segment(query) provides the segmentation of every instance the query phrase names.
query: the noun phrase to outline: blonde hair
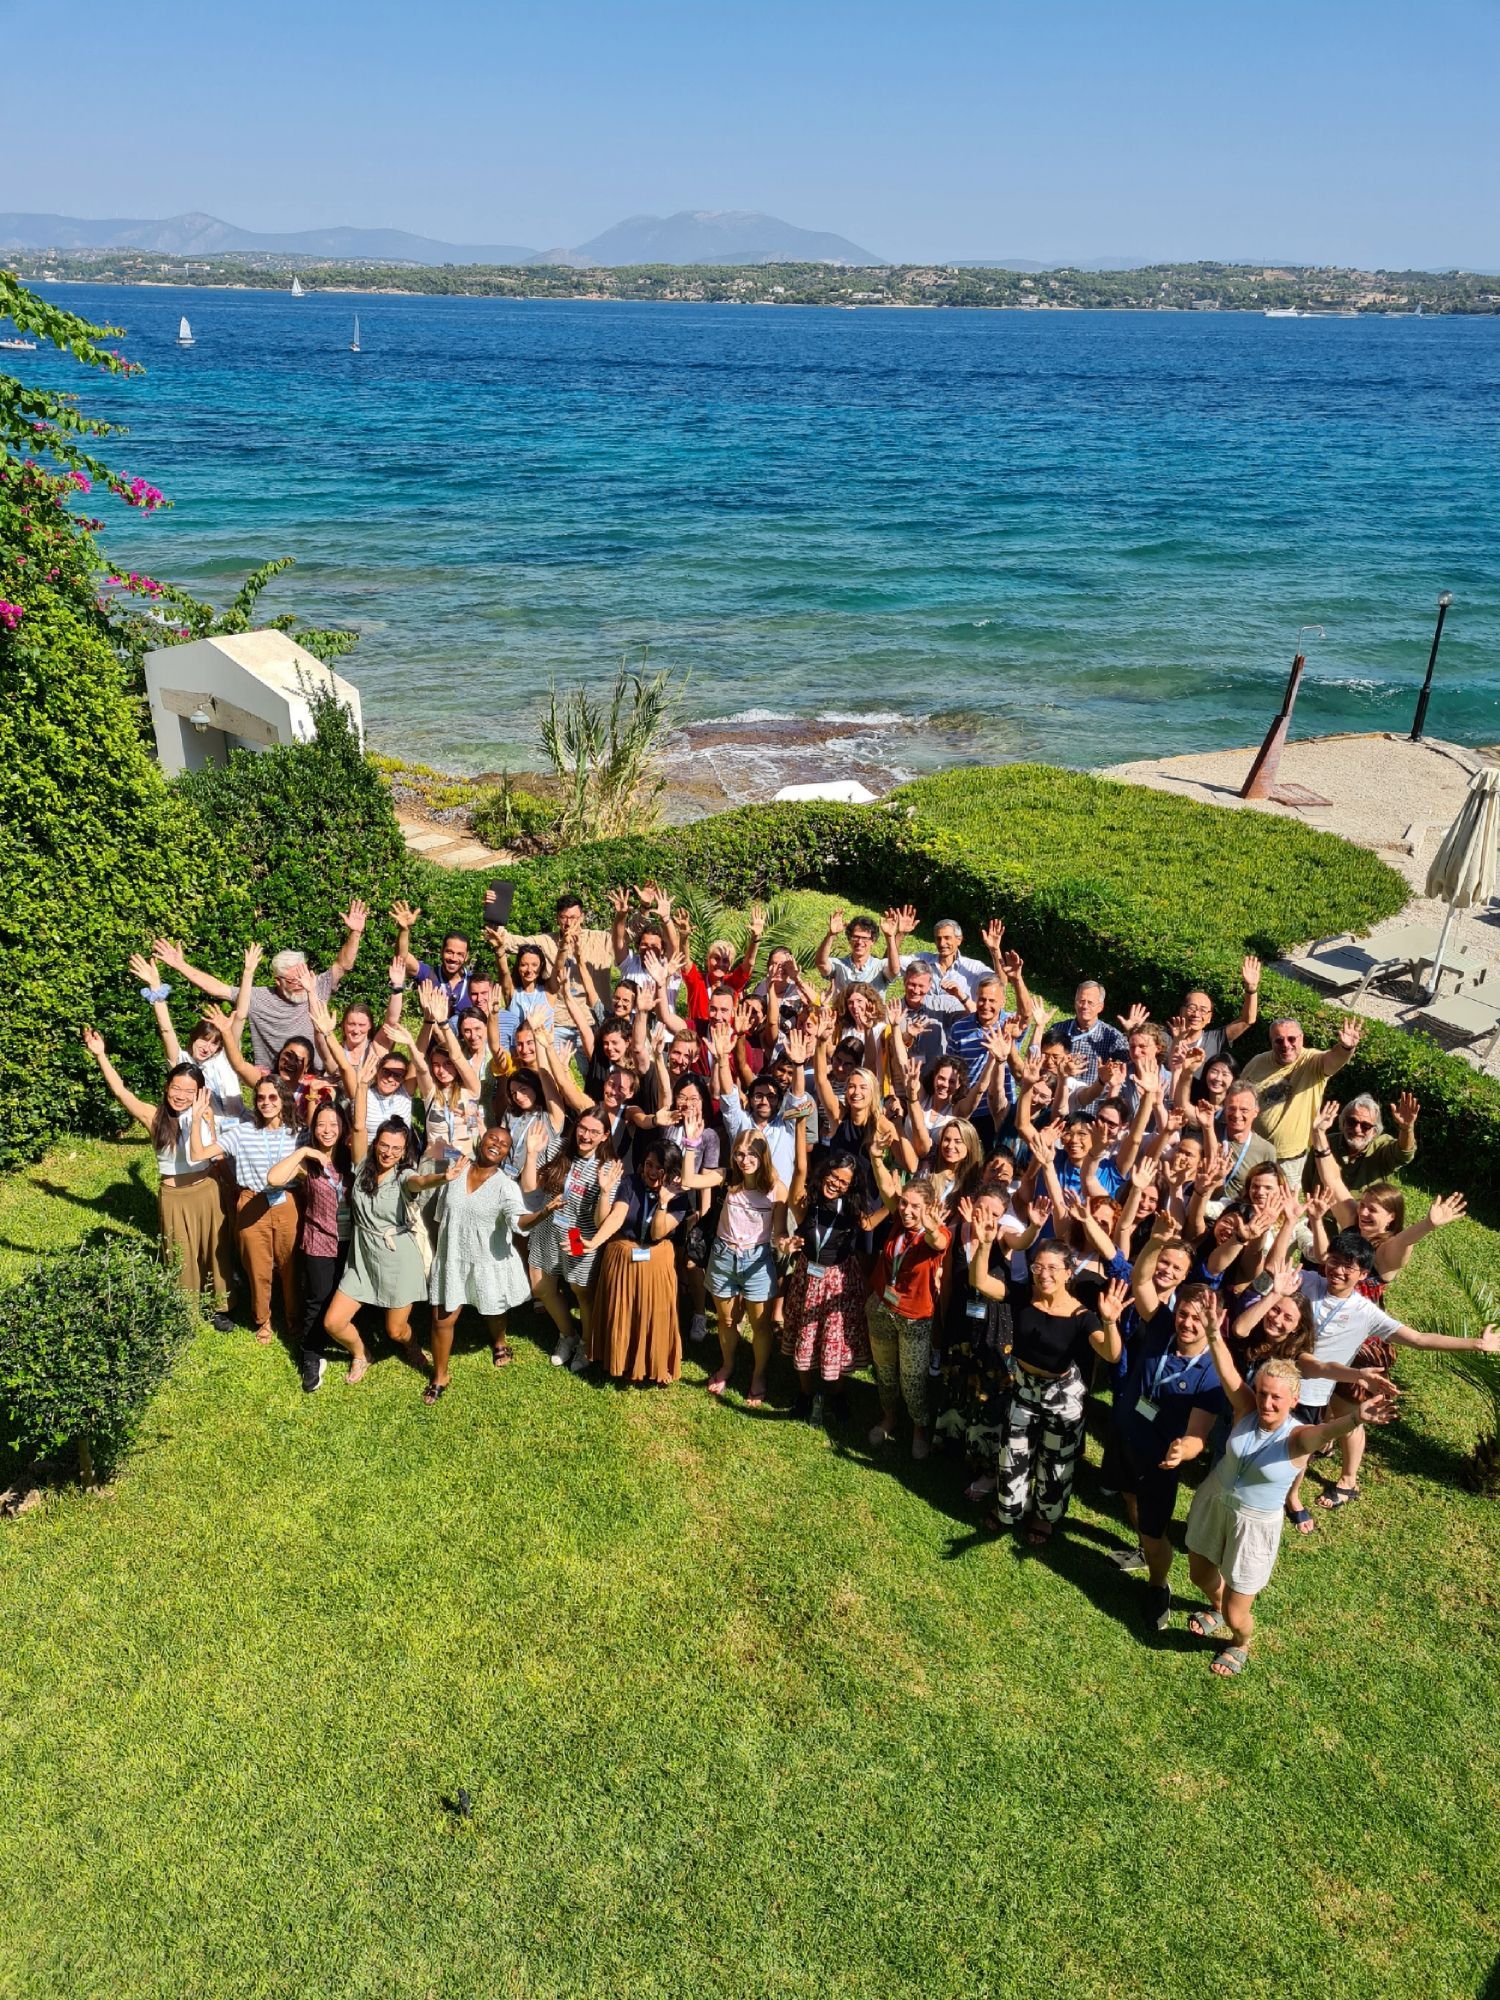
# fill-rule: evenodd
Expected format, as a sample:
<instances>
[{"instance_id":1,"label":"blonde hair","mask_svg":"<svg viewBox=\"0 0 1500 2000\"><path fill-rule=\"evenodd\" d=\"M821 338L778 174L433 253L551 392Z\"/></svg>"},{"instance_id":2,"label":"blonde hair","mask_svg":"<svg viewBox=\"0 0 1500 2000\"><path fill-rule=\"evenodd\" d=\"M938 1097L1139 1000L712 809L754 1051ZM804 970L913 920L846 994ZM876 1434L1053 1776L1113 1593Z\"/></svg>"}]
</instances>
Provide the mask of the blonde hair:
<instances>
[{"instance_id":1,"label":"blonde hair","mask_svg":"<svg viewBox=\"0 0 1500 2000\"><path fill-rule=\"evenodd\" d=\"M1275 1380L1287 1382L1295 1389L1300 1389L1302 1378L1300 1371L1294 1361L1281 1357L1276 1357L1263 1362L1257 1371L1257 1380Z\"/></svg>"}]
</instances>

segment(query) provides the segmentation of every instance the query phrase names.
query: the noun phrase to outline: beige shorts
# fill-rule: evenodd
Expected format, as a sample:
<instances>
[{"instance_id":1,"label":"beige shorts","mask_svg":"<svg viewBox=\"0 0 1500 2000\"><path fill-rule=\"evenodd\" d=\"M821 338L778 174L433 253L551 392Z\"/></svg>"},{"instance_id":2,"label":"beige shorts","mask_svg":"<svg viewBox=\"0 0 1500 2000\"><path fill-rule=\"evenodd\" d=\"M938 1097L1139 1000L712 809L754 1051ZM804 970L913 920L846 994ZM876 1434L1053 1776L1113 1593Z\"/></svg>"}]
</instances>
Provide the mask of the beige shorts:
<instances>
[{"instance_id":1,"label":"beige shorts","mask_svg":"<svg viewBox=\"0 0 1500 2000\"><path fill-rule=\"evenodd\" d=\"M1185 1546L1217 1567L1228 1589L1240 1595L1255 1596L1270 1580L1280 1543L1284 1516L1280 1509L1273 1513L1245 1508L1223 1492L1216 1479L1211 1478L1197 1491L1185 1525Z\"/></svg>"}]
</instances>

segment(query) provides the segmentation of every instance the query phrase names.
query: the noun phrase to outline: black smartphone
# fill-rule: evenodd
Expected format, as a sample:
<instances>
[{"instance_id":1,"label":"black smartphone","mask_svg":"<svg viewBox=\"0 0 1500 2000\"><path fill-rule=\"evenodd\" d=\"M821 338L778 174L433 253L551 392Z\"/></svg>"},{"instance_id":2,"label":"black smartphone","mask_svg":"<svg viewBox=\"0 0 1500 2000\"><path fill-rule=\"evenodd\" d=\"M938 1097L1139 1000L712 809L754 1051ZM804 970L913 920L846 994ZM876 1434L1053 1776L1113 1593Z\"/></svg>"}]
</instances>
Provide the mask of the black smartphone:
<instances>
[{"instance_id":1,"label":"black smartphone","mask_svg":"<svg viewBox=\"0 0 1500 2000\"><path fill-rule=\"evenodd\" d=\"M515 886L514 881L497 881L490 884L486 892L483 921L486 928L500 929L507 925L514 898Z\"/></svg>"}]
</instances>

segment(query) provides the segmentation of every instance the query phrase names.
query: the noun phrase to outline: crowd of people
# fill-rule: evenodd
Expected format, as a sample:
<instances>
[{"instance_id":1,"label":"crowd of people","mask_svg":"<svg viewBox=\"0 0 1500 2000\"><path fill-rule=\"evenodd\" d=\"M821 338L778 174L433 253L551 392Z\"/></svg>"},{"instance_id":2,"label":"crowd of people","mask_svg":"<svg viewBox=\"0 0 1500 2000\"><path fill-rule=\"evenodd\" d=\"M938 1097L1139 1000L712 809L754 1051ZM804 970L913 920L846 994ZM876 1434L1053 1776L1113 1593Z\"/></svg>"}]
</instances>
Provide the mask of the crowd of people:
<instances>
[{"instance_id":1,"label":"crowd of people","mask_svg":"<svg viewBox=\"0 0 1500 2000\"><path fill-rule=\"evenodd\" d=\"M1269 1023L1269 1048L1240 1067L1235 1048L1257 1022L1260 965L1246 957L1239 1014L1221 1025L1206 992L1191 991L1165 1024L1137 1004L1110 1018L1104 986L1085 978L1064 1020L1033 994L998 918L984 925L974 957L956 920L939 919L922 949L912 907L849 917L835 909L808 969L783 947L762 954L766 912L752 908L745 945L695 939L690 913L649 882L612 892L610 928L588 930L579 898L563 896L546 935L443 936L432 963L412 951L422 913L398 902L385 1007L334 1003L357 959L370 912L351 902L341 952L321 974L298 952L246 953L237 986L218 980L164 938L130 964L159 1030L167 1074L154 1104L127 1088L93 1028L83 1038L113 1093L157 1151L163 1245L217 1327L229 1330L239 1287L258 1341L271 1343L277 1301L310 1394L338 1351L359 1384L380 1334L421 1377L428 1405L449 1393L455 1332L466 1307L479 1319L495 1368L511 1362L510 1314L534 1301L558 1367L642 1386L676 1383L687 1344L713 1354L706 1390L765 1406L781 1355L795 1414L836 1427L852 1422L851 1379L870 1367L877 1397L870 1449L961 1457L984 1525L1042 1547L1067 1515L1091 1396L1109 1397L1102 1479L1133 1531L1118 1561L1144 1577L1143 1617L1158 1630L1171 1620L1172 1529L1184 1467L1209 1457L1184 1527L1192 1581L1203 1600L1188 1619L1222 1676L1242 1672L1284 1525L1316 1527L1302 1491L1310 1460L1336 1451L1339 1471L1318 1505L1331 1513L1357 1501L1366 1426L1394 1415L1393 1347L1500 1349L1500 1330L1466 1341L1405 1326L1381 1300L1420 1238L1464 1213L1457 1193L1408 1225L1395 1173L1415 1156L1418 1105L1328 1096L1361 1036L1349 1017L1328 1049L1308 1048L1295 1019ZM168 1005L179 988L196 989L198 1014L183 1046Z\"/></svg>"}]
</instances>

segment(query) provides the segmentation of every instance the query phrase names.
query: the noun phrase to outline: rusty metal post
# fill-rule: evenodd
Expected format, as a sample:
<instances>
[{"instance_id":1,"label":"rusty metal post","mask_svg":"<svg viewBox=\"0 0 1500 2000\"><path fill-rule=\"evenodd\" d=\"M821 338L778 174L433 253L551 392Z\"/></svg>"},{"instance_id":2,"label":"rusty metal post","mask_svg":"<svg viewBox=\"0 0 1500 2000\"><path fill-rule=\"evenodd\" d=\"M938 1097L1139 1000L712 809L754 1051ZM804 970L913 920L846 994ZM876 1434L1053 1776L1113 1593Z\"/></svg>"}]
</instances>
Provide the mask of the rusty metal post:
<instances>
[{"instance_id":1,"label":"rusty metal post","mask_svg":"<svg viewBox=\"0 0 1500 2000\"><path fill-rule=\"evenodd\" d=\"M1298 635L1297 647L1279 713L1268 731L1238 796L1248 800L1264 799L1271 796L1306 660L1302 639L1302 632L1315 632L1322 638L1322 627L1304 627Z\"/></svg>"}]
</instances>

